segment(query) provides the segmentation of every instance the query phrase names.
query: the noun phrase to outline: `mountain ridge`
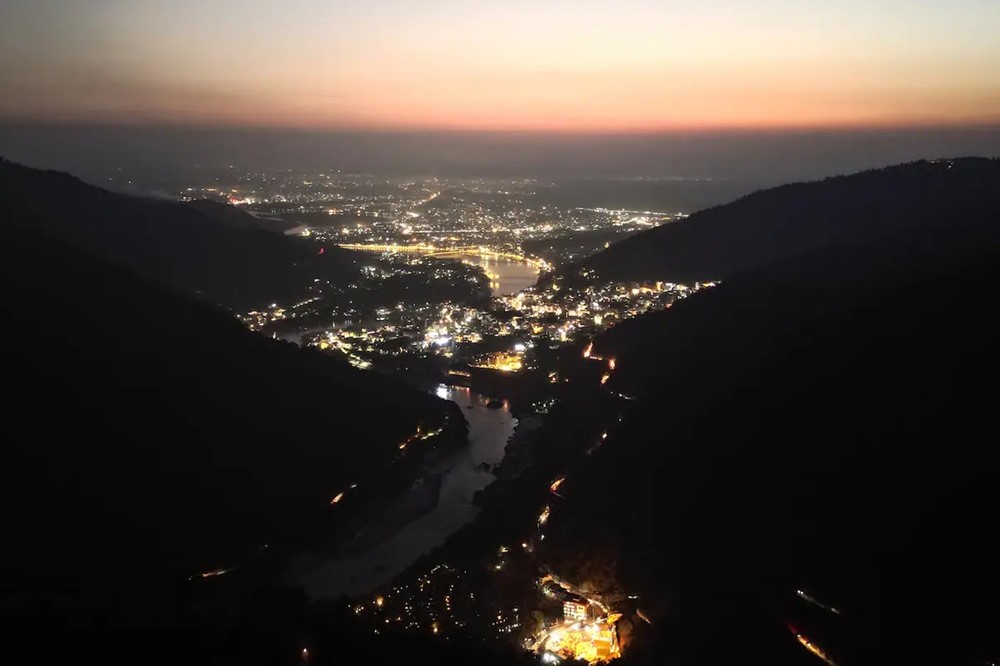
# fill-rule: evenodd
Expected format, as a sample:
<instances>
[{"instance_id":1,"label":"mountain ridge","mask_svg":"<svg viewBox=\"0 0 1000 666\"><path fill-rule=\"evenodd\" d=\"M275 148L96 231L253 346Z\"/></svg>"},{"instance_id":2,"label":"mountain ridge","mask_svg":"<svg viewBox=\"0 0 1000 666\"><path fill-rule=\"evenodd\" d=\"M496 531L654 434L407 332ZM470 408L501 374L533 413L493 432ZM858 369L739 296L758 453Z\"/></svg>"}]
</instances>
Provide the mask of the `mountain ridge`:
<instances>
[{"instance_id":1,"label":"mountain ridge","mask_svg":"<svg viewBox=\"0 0 1000 666\"><path fill-rule=\"evenodd\" d=\"M905 228L919 226L942 233L948 233L948 218L961 220L966 215L1000 214L1000 158L957 158L909 163L803 183L793 183L751 193L732 202L693 213L685 219L639 233L577 263L561 269L556 275L571 279L590 270L604 280L661 280L684 282L724 279L735 273L792 256L830 242L870 241Z\"/></svg>"},{"instance_id":2,"label":"mountain ridge","mask_svg":"<svg viewBox=\"0 0 1000 666\"><path fill-rule=\"evenodd\" d=\"M609 388L628 395L620 421L609 426L607 441L567 483L563 517L551 519L546 544L563 575L584 581L610 563L625 589L640 591L662 634L644 649L645 662L727 663L750 654L775 663L791 663L781 650L794 643L786 622L819 643L837 663L884 663L925 660L976 663L999 648L990 632L998 613L979 601L1000 593L1000 582L982 530L998 507L990 489L1000 469L1000 455L990 441L996 391L991 382L1000 362L995 345L1000 314L994 294L1000 287L1000 222L994 193L965 203L943 198L936 208L956 210L953 216L910 225L892 198L878 200L872 182L873 212L864 219L878 226L880 214L893 222L875 235L845 236L730 273L720 284L658 311L622 323L594 339L593 354L617 360ZM795 589L811 589L850 619L812 616L795 603Z\"/></svg>"},{"instance_id":3,"label":"mountain ridge","mask_svg":"<svg viewBox=\"0 0 1000 666\"><path fill-rule=\"evenodd\" d=\"M240 210L219 204L203 204L145 198L111 192L61 172L36 170L0 159L0 203L7 215L8 224L23 224L28 220L42 232L181 291L194 294L236 310L246 310L284 299L297 300L315 278L344 282L357 276L358 258L354 253L333 247L320 254L313 242L262 229L259 220Z\"/></svg>"}]
</instances>

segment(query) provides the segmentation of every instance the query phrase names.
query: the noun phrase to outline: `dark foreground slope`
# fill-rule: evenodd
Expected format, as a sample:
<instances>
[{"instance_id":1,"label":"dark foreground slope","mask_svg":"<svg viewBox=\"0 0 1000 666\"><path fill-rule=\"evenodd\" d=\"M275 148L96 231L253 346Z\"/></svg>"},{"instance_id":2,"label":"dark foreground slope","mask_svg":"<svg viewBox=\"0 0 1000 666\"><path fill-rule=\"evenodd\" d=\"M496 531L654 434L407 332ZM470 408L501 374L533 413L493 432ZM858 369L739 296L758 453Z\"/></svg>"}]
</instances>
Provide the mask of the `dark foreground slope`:
<instances>
[{"instance_id":1,"label":"dark foreground slope","mask_svg":"<svg viewBox=\"0 0 1000 666\"><path fill-rule=\"evenodd\" d=\"M3 497L0 506L4 535L0 558L0 610L24 616L43 611L60 620L86 623L103 616L113 623L156 624L167 611L168 586L195 571L243 562L265 543L274 545L301 538L306 528L322 533L331 516L330 498L354 481L363 481L398 454L397 444L421 425L432 427L452 420L461 432L461 416L447 403L381 376L359 371L326 356L248 332L231 316L31 232L13 234L11 220L2 236L0 264L5 291Z\"/></svg>"},{"instance_id":2,"label":"dark foreground slope","mask_svg":"<svg viewBox=\"0 0 1000 666\"><path fill-rule=\"evenodd\" d=\"M847 243L870 242L904 229L925 228L944 234L952 233L951 225L988 210L1000 216L1000 159L965 158L930 162L923 161L806 183L793 184L756 192L731 203L697 212L684 220L638 234L564 270L567 275L583 269L595 270L602 279L619 280L661 279L682 282L725 278L737 272L788 258L832 242Z\"/></svg>"},{"instance_id":3,"label":"dark foreground slope","mask_svg":"<svg viewBox=\"0 0 1000 666\"><path fill-rule=\"evenodd\" d=\"M0 159L0 209L12 220L31 219L41 231L181 291L200 294L207 299L235 309L248 309L275 301L300 297L315 278L344 283L356 274L353 253L332 248L320 256L313 242L259 229L261 221L241 211L209 202L184 203L141 198L108 192L63 173L31 169Z\"/></svg>"},{"instance_id":4,"label":"dark foreground slope","mask_svg":"<svg viewBox=\"0 0 1000 666\"><path fill-rule=\"evenodd\" d=\"M946 237L908 231L874 243L829 246L737 276L660 314L644 317L613 330L595 344L595 352L619 359L614 384L637 396L592 463L566 487L571 499L562 516L554 514L547 543L568 574L582 580L594 561L615 561L624 589L641 594L658 637L629 655L642 663L724 663L750 658L753 663L786 663L788 646L812 659L793 639L786 622L822 645L838 664L923 663L975 664L998 654L1000 571L991 542L999 503L995 490L1000 460L995 444L1000 325L1000 243L997 217L972 213L947 220L959 232ZM839 616L796 602L795 589L804 589L842 611Z\"/></svg>"}]
</instances>

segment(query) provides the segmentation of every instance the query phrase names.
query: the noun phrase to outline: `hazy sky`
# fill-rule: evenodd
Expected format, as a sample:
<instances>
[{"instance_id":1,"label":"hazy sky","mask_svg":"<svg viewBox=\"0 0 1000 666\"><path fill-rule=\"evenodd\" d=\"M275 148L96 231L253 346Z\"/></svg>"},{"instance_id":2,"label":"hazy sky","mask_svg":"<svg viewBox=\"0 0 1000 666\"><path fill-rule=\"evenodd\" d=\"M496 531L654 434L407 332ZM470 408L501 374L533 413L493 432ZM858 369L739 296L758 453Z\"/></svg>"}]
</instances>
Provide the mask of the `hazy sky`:
<instances>
[{"instance_id":1,"label":"hazy sky","mask_svg":"<svg viewBox=\"0 0 1000 666\"><path fill-rule=\"evenodd\" d=\"M483 129L599 131L750 127L899 126L1000 123L1000 0L233 0L1 0L0 5L0 119L19 120L236 125L352 129Z\"/></svg>"}]
</instances>

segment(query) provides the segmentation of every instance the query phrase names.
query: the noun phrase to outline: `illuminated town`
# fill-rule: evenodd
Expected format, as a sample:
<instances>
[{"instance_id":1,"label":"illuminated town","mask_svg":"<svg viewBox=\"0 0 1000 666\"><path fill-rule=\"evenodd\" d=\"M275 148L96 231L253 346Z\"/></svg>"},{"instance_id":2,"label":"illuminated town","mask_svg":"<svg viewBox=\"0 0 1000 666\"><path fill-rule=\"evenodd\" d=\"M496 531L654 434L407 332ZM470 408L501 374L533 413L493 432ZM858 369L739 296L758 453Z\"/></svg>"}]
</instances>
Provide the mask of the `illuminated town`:
<instances>
[{"instance_id":1,"label":"illuminated town","mask_svg":"<svg viewBox=\"0 0 1000 666\"><path fill-rule=\"evenodd\" d=\"M449 369L486 368L511 373L535 367L535 349L590 337L624 319L666 307L707 284L603 282L593 275L582 275L572 284L535 285L538 277L567 262L582 258L632 233L684 217L681 213L565 207L544 203L552 184L528 179L384 179L335 173L289 174L232 173L228 182L188 188L179 193L185 198L215 198L244 208L263 218L298 225L286 231L315 241L318 253L336 247L354 251L370 259L349 284L317 280L297 302L275 303L240 315L249 328L339 354L358 367L396 369L403 358L436 357Z\"/></svg>"},{"instance_id":2,"label":"illuminated town","mask_svg":"<svg viewBox=\"0 0 1000 666\"><path fill-rule=\"evenodd\" d=\"M697 283L691 286L668 283L635 284L615 283L565 288L553 282L549 288L529 288L516 294L492 298L479 305L444 303L397 304L394 308L381 307L374 310L369 318L360 321L349 318L303 336L304 343L343 354L354 365L365 369L374 364L391 364L394 358L413 355L437 358L452 368L468 367L493 369L509 373L536 366L534 350L539 346L551 347L596 335L619 321L648 312L668 308L676 301L715 283ZM269 313L250 312L243 318L250 327L259 328L288 319L288 310L277 307Z\"/></svg>"},{"instance_id":3,"label":"illuminated town","mask_svg":"<svg viewBox=\"0 0 1000 666\"><path fill-rule=\"evenodd\" d=\"M502 179L476 178L389 178L338 172L301 173L288 171L254 172L231 169L207 183L176 192L182 199L214 199L244 208L265 219L278 218L300 224L293 233L306 233L325 243L381 250L394 246L411 246L437 252L484 247L490 252L509 258L527 257L540 269L586 256L630 234L684 217L684 213L584 207L565 203L555 182L526 178Z\"/></svg>"},{"instance_id":4,"label":"illuminated town","mask_svg":"<svg viewBox=\"0 0 1000 666\"><path fill-rule=\"evenodd\" d=\"M393 358L412 354L436 357L453 364L515 372L531 366L536 345L557 345L592 336L627 318L669 307L677 300L716 283L697 283L690 286L663 282L638 284L616 283L563 286L555 281L546 288L528 288L515 294L485 299L475 305L450 302L436 303L398 303L393 307L378 307L363 315L352 309L329 315L336 320L318 330L310 330L302 336L303 343L344 354L352 364L365 369L378 362L391 363ZM296 315L309 319L318 300L310 300L287 308L277 304L265 312L254 311L243 316L244 322L252 328L267 332L280 323L293 325Z\"/></svg>"},{"instance_id":5,"label":"illuminated town","mask_svg":"<svg viewBox=\"0 0 1000 666\"><path fill-rule=\"evenodd\" d=\"M468 586L468 572L440 563L408 585L398 585L379 592L371 598L354 604L351 609L358 618L368 621L374 634L390 631L428 632L445 638L457 631L480 633L484 636L514 642L539 655L542 663L556 663L566 660L581 660L593 664L610 661L620 656L621 651L616 624L622 616L595 599L589 599L570 590L567 585L549 574L536 580L534 591L538 599L537 606L548 608L548 614L512 605L493 606L491 598L481 599ZM498 570L505 568L500 564L494 566ZM501 548L500 556L509 552Z\"/></svg>"}]
</instances>

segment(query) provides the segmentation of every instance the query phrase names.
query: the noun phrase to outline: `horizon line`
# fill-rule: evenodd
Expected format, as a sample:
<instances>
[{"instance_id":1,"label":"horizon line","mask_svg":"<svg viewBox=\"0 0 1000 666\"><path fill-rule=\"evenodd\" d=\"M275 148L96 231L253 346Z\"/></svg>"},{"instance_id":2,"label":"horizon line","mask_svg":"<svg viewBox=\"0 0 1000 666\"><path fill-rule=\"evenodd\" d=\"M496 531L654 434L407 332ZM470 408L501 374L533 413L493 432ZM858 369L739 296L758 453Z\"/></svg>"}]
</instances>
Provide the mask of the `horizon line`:
<instances>
[{"instance_id":1,"label":"horizon line","mask_svg":"<svg viewBox=\"0 0 1000 666\"><path fill-rule=\"evenodd\" d=\"M377 135L536 136L544 135L573 137L679 135L735 134L796 134L815 133L968 130L1000 130L1000 117L948 122L890 122L770 125L760 124L732 125L677 125L653 127L586 128L572 127L523 127L413 126L325 125L200 122L163 120L110 121L96 120L17 118L0 118L0 127L15 128L31 128L125 130L251 131L312 134Z\"/></svg>"}]
</instances>

